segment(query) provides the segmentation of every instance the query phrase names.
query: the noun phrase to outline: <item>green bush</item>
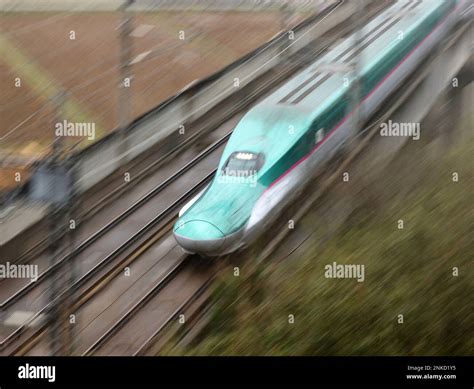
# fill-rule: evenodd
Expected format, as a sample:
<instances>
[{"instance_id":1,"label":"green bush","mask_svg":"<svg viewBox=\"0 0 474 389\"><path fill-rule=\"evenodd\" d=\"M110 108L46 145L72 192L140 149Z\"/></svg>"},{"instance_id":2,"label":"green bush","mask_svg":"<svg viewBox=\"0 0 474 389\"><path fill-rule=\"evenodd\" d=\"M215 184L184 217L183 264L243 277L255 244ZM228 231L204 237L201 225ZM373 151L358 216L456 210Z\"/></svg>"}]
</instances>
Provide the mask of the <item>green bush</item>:
<instances>
[{"instance_id":1,"label":"green bush","mask_svg":"<svg viewBox=\"0 0 474 389\"><path fill-rule=\"evenodd\" d=\"M234 277L229 271L220 277L214 295L214 306L211 319L198 343L183 352L193 355L469 355L474 352L473 259L473 168L472 150L473 142L469 140L427 168L433 169L431 180L425 180L408 196L395 196L384 206L370 212L354 212L349 221L321 248L315 241L302 252L300 260L283 262L263 269L250 260L243 265L240 277ZM359 283L354 279L328 279L324 277L324 266L334 261L340 264L365 264L365 281ZM405 229L399 230L396 224L400 214L405 221ZM450 177L453 171L459 172L460 181L454 184ZM453 267L459 268L459 276L453 276ZM290 325L288 318L291 313L296 320ZM398 323L398 314L403 314L403 324Z\"/></svg>"}]
</instances>

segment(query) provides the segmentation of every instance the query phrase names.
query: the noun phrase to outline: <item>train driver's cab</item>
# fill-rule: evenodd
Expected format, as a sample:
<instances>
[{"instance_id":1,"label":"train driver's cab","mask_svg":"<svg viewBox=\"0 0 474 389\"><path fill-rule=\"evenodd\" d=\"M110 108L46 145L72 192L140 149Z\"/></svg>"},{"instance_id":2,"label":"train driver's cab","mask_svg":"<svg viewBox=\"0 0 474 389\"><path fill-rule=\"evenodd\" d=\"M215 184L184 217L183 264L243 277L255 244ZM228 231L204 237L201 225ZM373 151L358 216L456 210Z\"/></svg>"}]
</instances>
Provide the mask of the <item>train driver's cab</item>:
<instances>
[{"instance_id":1,"label":"train driver's cab","mask_svg":"<svg viewBox=\"0 0 474 389\"><path fill-rule=\"evenodd\" d=\"M260 170L264 163L264 157L262 153L256 153L245 151L238 151L231 154L223 166L221 173L222 176L231 176L250 177L256 175L259 170Z\"/></svg>"}]
</instances>

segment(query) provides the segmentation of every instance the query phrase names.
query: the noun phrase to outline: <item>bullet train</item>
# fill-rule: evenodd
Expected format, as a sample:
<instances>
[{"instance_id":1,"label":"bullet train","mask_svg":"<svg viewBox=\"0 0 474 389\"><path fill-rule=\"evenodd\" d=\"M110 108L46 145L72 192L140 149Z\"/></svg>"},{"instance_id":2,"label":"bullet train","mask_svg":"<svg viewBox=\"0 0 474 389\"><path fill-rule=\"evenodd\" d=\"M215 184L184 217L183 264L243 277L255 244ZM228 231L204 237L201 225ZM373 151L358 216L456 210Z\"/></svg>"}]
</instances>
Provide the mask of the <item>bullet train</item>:
<instances>
[{"instance_id":1,"label":"bullet train","mask_svg":"<svg viewBox=\"0 0 474 389\"><path fill-rule=\"evenodd\" d=\"M224 150L215 175L209 185L182 208L173 230L176 241L186 252L209 256L218 256L232 252L248 245L265 230L288 202L295 200L295 194L324 162L333 156L353 134L350 107L354 106L349 87L353 80L351 64L359 55L359 114L363 120L369 118L385 100L437 45L457 21L466 2L451 0L402 0L395 3L365 25L359 36L360 44L355 50L353 42L356 36L350 36L330 49L313 63L287 81L284 85L247 112L237 125Z\"/></svg>"}]
</instances>

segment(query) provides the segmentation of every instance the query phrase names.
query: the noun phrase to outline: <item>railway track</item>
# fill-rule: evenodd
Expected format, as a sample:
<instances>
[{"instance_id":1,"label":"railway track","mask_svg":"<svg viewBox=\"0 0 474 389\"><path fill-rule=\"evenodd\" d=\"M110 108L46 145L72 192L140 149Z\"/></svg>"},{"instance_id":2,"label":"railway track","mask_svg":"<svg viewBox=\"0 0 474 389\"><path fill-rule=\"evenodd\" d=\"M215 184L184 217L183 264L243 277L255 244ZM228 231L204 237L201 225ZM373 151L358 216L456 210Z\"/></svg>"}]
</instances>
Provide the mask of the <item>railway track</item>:
<instances>
[{"instance_id":1,"label":"railway track","mask_svg":"<svg viewBox=\"0 0 474 389\"><path fill-rule=\"evenodd\" d=\"M171 206L154 218L134 235L104 258L98 262L73 285L74 289L83 288L74 307L78 309L93 299L105 286L110 280L114 279L128 262L122 259L113 264L116 259L139 241L135 252L149 249L156 241L148 246L142 241L149 230L156 226L158 217L165 218L164 214L171 215L177 207L197 191L196 187L212 177L214 170L206 178L180 198ZM148 293L120 318L84 351L85 355L100 353L115 352L110 347L110 339L114 339L125 331L130 331L130 324L149 306L173 285L179 282L178 269L189 269L184 265L177 266L175 271L171 272L164 283L160 282L151 287ZM47 327L47 322L42 323L39 329L31 330L28 325L47 313L52 304L50 303L41 309L26 323L19 327L0 343L0 348L7 353L23 355L31 352L39 344L44 341ZM153 189L107 225L97 231L81 243L78 251L63 257L55 266L59 267L66 262L85 250L109 231L131 215L138 209L164 190L165 184L173 181L185 172L176 172L173 176ZM199 284L194 291L189 293L189 297L179 303L175 304L178 308L173 309L161 325L157 329L147 332L147 336L137 342L140 346L136 349L135 344L126 346L122 351L134 355L139 355L146 352L163 331L183 308L191 304L200 297L213 276L208 274ZM41 283L26 285L2 304L2 308L11 308L22 297L26 296ZM223 145L230 135L230 132L185 166L189 172L199 161L195 161L209 150L213 152ZM99 271L111 265L107 275L100 276L97 282L90 284ZM55 269L53 266L41 274L40 280L44 282ZM19 346L15 343L21 337L26 339ZM170 218L169 228L173 224Z\"/></svg>"},{"instance_id":2,"label":"railway track","mask_svg":"<svg viewBox=\"0 0 474 389\"><path fill-rule=\"evenodd\" d=\"M99 292L126 267L131 265L140 255L149 249L159 240L169 233L175 220L177 211L186 201L200 190L211 178L215 172L214 170L180 197L169 207L155 217L139 231L105 257L73 284L70 289L76 291L77 297L71 311L75 311L93 298ZM45 333L49 323L45 319L36 331L32 324L43 316L48 315L52 306L71 290L64 290L58 297L56 301L50 302L39 310L35 314L30 320L17 328L4 339L1 344L2 354L20 354L34 346ZM22 336L27 338L20 346L16 345Z\"/></svg>"},{"instance_id":3,"label":"railway track","mask_svg":"<svg viewBox=\"0 0 474 389\"><path fill-rule=\"evenodd\" d=\"M32 293L39 288L46 289L45 281L54 273L54 271L66 263L73 260L81 253L102 237L113 228L118 226L138 209L155 197L160 193L171 183L188 172L206 157L213 153L220 152L222 147L230 136L232 131L230 131L188 163L181 169L159 185L155 187L126 210L117 217L90 236L79 245L72 253L65 255L55 264L49 267L39 275L38 280L34 283L29 283L24 285L2 303L1 307L5 313L8 308L13 309L23 297L24 301L31 300ZM77 288L87 282L100 269L105 266L122 252L126 250L128 246L138 239L166 213L189 198L193 192L192 190L181 196L175 204L153 219L123 244L97 263L78 280L71 288ZM26 331L32 323L37 322L41 317L46 315L52 304L47 304L40 309L26 322L17 328L5 337L0 344L0 348L3 353L9 353L11 344L16 342L21 334L30 333L33 339L42 335L44 331L40 330L33 332L32 330ZM214 173L215 169L205 177L207 181ZM21 346L15 353L19 352L26 347ZM27 342L34 345L36 341L32 340ZM36 296L43 294L37 292ZM214 161L213 166L215 166L217 161Z\"/></svg>"},{"instance_id":4,"label":"railway track","mask_svg":"<svg viewBox=\"0 0 474 389\"><path fill-rule=\"evenodd\" d=\"M138 346L134 345L132 356L159 355L162 351L162 347L174 337L178 337L178 340L182 340L185 336L189 335L192 330L196 331L200 329L199 322L204 314L209 312L210 308L209 305L211 301L211 290L210 286L215 277L216 271L208 282L204 283L202 287L197 290L182 304L175 311L166 321L153 331L144 342ZM178 315L185 319L184 323L178 321Z\"/></svg>"},{"instance_id":5,"label":"railway track","mask_svg":"<svg viewBox=\"0 0 474 389\"><path fill-rule=\"evenodd\" d=\"M106 326L98 331L91 330L89 325L85 325L78 335L81 339L81 347L77 351L77 355L143 355L163 334L170 325L178 321L178 316L186 311L189 306L196 302L200 305L205 301L206 293L215 275L215 267L210 263L203 262L199 259L188 255L180 255L173 264L155 283L151 283L139 299L135 300L127 310L115 316ZM13 355L44 355L48 347L47 333L43 331L30 338L14 351ZM158 316L150 320L153 315Z\"/></svg>"},{"instance_id":6,"label":"railway track","mask_svg":"<svg viewBox=\"0 0 474 389\"><path fill-rule=\"evenodd\" d=\"M384 108L374 115L359 136L352 140L354 148L343 157L340 163L327 164L328 170L323 171L313 179L313 186L310 182L309 187L317 188L312 194L303 198L303 202L298 201L296 206L291 207L270 227L271 237L262 238L259 242L264 248L256 253L257 262L266 262L266 266L275 267L301 245L305 243L306 238L300 238L288 244L288 239L293 230L287 228L288 219L292 219L296 225L301 220L311 214L312 209L322 207L325 197L340 183L345 171L353 171L358 162L363 163L364 158L368 158L364 152L376 141L375 137L379 132L381 123L389 119L398 109L407 104L411 96L431 70L430 66L434 59L436 52L425 61L404 85L391 96ZM203 301L204 308L199 309L191 328L173 339L167 346L175 347L178 343L185 346L196 338L209 322L209 310ZM147 344L147 347L134 355L158 355L164 342L158 347L154 347L153 341ZM251 257L255 259L255 252L239 253L238 257L234 255L230 260L231 263L243 263ZM332 232L323 237L323 241L327 240ZM278 252L284 245L284 255ZM459 36L465 27L454 35ZM455 38L446 43L447 47ZM275 234L276 229L279 233Z\"/></svg>"},{"instance_id":7,"label":"railway track","mask_svg":"<svg viewBox=\"0 0 474 389\"><path fill-rule=\"evenodd\" d=\"M161 166L170 161L179 154L193 146L203 133L199 132L186 138L164 155L157 159L153 153L152 158L146 157L144 161L139 161L132 164L126 169L133 177L133 182L136 185L157 171ZM213 130L220 127L224 123L231 120L233 116L237 115L258 98L267 94L269 88L284 81L292 71L296 71L301 64L294 63L291 70L289 67L277 69L270 71L268 75L264 78L256 92L248 94L242 99L238 100L237 104L233 104L231 110L227 107L226 111L231 111L231 114L227 116L215 125ZM129 183L124 182L122 175L116 179L121 183L115 186L109 191L105 188L101 188L101 192L106 192L98 199L82 201L80 214L76 217L78 221L82 223L96 215L115 200L117 200L130 189ZM49 242L46 236L14 260L20 263L29 262L42 253L47 250ZM210 130L201 132L209 134ZM98 197L94 193L91 197ZM0 284L4 281L0 279Z\"/></svg>"},{"instance_id":8,"label":"railway track","mask_svg":"<svg viewBox=\"0 0 474 389\"><path fill-rule=\"evenodd\" d=\"M45 282L62 266L71 261L81 259L80 253L85 257L92 251L93 245L101 239L104 240L116 229L124 228L123 224L129 217L136 217L135 213L148 204L178 179L186 174L190 174L192 169L207 158L213 158L208 164L214 168L217 164L218 157L233 130L231 130L186 164L179 170L166 179L162 183L157 185L127 209L80 243L73 252L63 255L58 262L46 268L38 277L38 281L25 283L17 290L3 301L0 306L5 317L15 310L16 306L23 307L28 305L27 301L37 301L46 295L45 291L48 287ZM3 336L3 340L0 344L0 350L3 350L10 341L33 322L38 320L45 313L46 303L42 308L38 307L37 313L29 320L9 334ZM86 271L74 285L75 287L88 279L90 274L94 274L95 269L101 267L116 255L118 251L125 250L126 245L122 245L117 249L113 250L104 258L89 264L90 271ZM141 235L155 219L151 221L133 235L132 240L138 239ZM35 262L39 262L42 258L43 263L49 263L46 255ZM207 168L206 173L211 170Z\"/></svg>"},{"instance_id":9,"label":"railway track","mask_svg":"<svg viewBox=\"0 0 474 389\"><path fill-rule=\"evenodd\" d=\"M171 176L160 185L154 187L144 196L134 203L127 209L82 242L76 249L81 250L81 246L89 244L97 238L100 233L113 223L117 223L137 209L160 192L166 185L164 184L172 178ZM125 182L104 195L98 201L94 202L84 209L76 219L84 221L89 219L98 213L113 201L117 199L130 188L129 184ZM197 135L186 139L178 146L161 157L152 161L141 169L141 171L134 176L134 185L139 183L153 173L158 168L168 161L180 151L186 150L186 148L191 146L197 137ZM17 258L18 263L29 262L46 250L48 243L47 239L43 239L36 244ZM213 147L217 141L199 154L174 174L182 174L204 157L207 150Z\"/></svg>"},{"instance_id":10,"label":"railway track","mask_svg":"<svg viewBox=\"0 0 474 389\"><path fill-rule=\"evenodd\" d=\"M86 256L96 242L106 239L108 234L115 228L123 227L123 223L160 194L171 184L184 175L189 174L192 169L206 158L213 154L217 155L231 134L231 130L207 148L196 157L184 165L181 169L153 188L119 215L87 237L76 247L72 253L68 253L64 255L52 266L38 266L45 269L39 274L37 282L25 282L17 289L7 297L3 301L0 306L3 312L4 317L8 317L8 310L12 311L16 305L20 306L25 306L28 304L20 301L32 300L36 301L41 298L47 288L45 283L56 270L68 262L79 259L80 254ZM11 333L6 335L0 344L0 350L3 350L18 333L40 317L45 311L43 307L29 320ZM49 264L46 254L31 263L36 264L40 263ZM4 281L2 290L2 294L9 293ZM110 257L108 255L104 260L98 261L97 266L102 266L102 263ZM264 88L276 82L272 79ZM210 164L213 166L217 165L217 158ZM90 264L91 271L97 264ZM241 103L242 106L246 105Z\"/></svg>"},{"instance_id":11,"label":"railway track","mask_svg":"<svg viewBox=\"0 0 474 389\"><path fill-rule=\"evenodd\" d=\"M57 262L52 266L50 266L38 276L38 282L42 282L51 275L53 271L63 264L84 251L86 249L112 229L118 226L122 222L161 193L172 183L189 171L205 158L217 151L219 152L223 145L226 143L232 132L226 134L220 139L211 145L183 167L151 190L112 220L103 226L75 247L73 252L65 255ZM6 309L12 306L20 298L39 285L31 282L26 284L2 302L0 309Z\"/></svg>"},{"instance_id":12,"label":"railway track","mask_svg":"<svg viewBox=\"0 0 474 389\"><path fill-rule=\"evenodd\" d=\"M198 299L207 289L214 278L215 271L213 266L209 264L196 264L192 258L184 256L178 266L177 274L166 282L156 284L148 291L144 297L140 300L121 317L85 351L82 355L138 355L157 339L167 325L178 319L178 315L190 304ZM150 320L156 312L160 312L159 318ZM171 300L173 304L165 304Z\"/></svg>"},{"instance_id":13,"label":"railway track","mask_svg":"<svg viewBox=\"0 0 474 389\"><path fill-rule=\"evenodd\" d=\"M113 218L106 224L101 226L93 233L87 236L75 247L73 253L63 253L62 257L54 265L50 266L46 248L41 248L42 251L40 255L27 261L30 264L37 264L41 272L36 283L31 283L26 280L1 280L2 284L2 288L0 291L0 296L3 300L0 305L0 309L6 310L15 303L24 295L36 287L38 283L43 281L49 277L52 272L63 264L82 253L106 235L111 232L113 228L123 227L120 223L125 223L125 221L146 206L179 178L190 171L206 158L209 158L213 154L219 153L232 133L232 126L223 136L200 153L188 162L180 169L167 178L164 178L161 184L154 186L143 196ZM276 83L275 78L271 78L268 82L261 87L265 90ZM232 125L243 114L240 114L226 121ZM9 283L13 284L22 283L18 286L14 285L15 290L13 292L8 284ZM239 106L245 107L248 102L239 102ZM38 255L38 253L30 252L30 255ZM249 97L250 100L255 97ZM224 128L227 126L220 126Z\"/></svg>"},{"instance_id":14,"label":"railway track","mask_svg":"<svg viewBox=\"0 0 474 389\"><path fill-rule=\"evenodd\" d=\"M213 131L229 120L261 97L266 96L271 88L282 82L289 76L303 67L309 58L314 58L323 47L318 44L324 42L326 47L329 46L341 36L348 33L352 30L352 26L338 26L320 38L319 43L314 45L309 44L307 50L302 50L297 56L303 55L302 61L295 61L285 62L283 67L278 65L259 80L260 84L253 93L245 95L237 104L226 102L221 110L229 114L213 125ZM118 184L114 184L111 189L108 182L105 187L101 188L99 197L96 192L90 196L93 200L86 198L82 200L81 209L79 215L75 215L78 225L84 223L91 218L96 215L112 202L118 199L130 190L131 185L123 182L123 177L117 177ZM186 138L178 145L164 155L157 159L155 154L145 156L144 160L134 162L126 169L131 173L135 186L148 177L164 164L171 160L195 143L202 132L198 131ZM15 262L28 263L43 253L47 248L48 242L46 236L14 260ZM365 15L368 19L384 8L384 4L373 4ZM211 133L208 128L204 133ZM198 122L197 127L203 127ZM43 234L40 230L38 235ZM5 281L0 279L0 283Z\"/></svg>"}]
</instances>

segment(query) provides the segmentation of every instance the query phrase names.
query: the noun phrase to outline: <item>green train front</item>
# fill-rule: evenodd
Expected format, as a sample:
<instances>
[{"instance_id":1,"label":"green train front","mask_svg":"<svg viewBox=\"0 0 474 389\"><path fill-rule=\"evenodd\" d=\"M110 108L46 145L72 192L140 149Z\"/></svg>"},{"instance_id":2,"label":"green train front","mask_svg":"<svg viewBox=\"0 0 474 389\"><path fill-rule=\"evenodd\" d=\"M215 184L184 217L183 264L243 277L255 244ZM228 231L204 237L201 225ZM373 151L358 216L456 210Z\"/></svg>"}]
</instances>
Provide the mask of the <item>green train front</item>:
<instances>
[{"instance_id":1,"label":"green train front","mask_svg":"<svg viewBox=\"0 0 474 389\"><path fill-rule=\"evenodd\" d=\"M274 219L283 207L295 199L298 192L308 180L354 133L348 83L352 81L350 64L355 54L352 35L294 77L248 112L237 125L225 148L216 173L210 184L183 208L174 227L174 235L179 245L187 252L210 256L220 255L231 252L251 243ZM459 4L455 1L431 0L406 0L397 2L366 25L362 33L361 88L360 115L367 120L432 50L451 28L459 16ZM400 31L405 31L401 40Z\"/></svg>"},{"instance_id":2,"label":"green train front","mask_svg":"<svg viewBox=\"0 0 474 389\"><path fill-rule=\"evenodd\" d=\"M181 210L179 219L174 228L174 234L177 241L187 252L198 253L209 256L222 254L233 251L250 241L260 233L259 227L263 227L263 223L266 219L262 212L266 206L259 201L275 179L289 167L292 158L288 156L288 145L280 140L288 133L289 121L293 112L279 112L276 116L272 106L260 106L247 114L236 127L226 146L216 173L210 184ZM280 131L281 136L275 136ZM300 137L294 136L295 141ZM305 127L302 122L300 128Z\"/></svg>"}]
</instances>

